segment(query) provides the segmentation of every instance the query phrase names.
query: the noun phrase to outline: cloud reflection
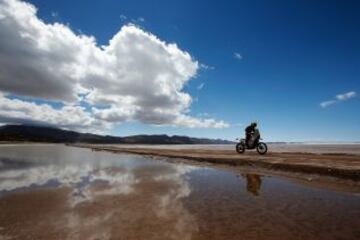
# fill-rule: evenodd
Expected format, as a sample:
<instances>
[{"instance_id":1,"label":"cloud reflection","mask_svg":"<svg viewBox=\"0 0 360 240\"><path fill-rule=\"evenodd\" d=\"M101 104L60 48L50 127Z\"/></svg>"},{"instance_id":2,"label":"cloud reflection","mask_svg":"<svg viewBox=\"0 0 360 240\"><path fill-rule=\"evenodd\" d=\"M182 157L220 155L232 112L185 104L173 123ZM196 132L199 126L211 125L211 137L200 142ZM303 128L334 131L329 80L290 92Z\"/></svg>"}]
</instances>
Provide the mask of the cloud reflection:
<instances>
[{"instance_id":1,"label":"cloud reflection","mask_svg":"<svg viewBox=\"0 0 360 240\"><path fill-rule=\"evenodd\" d=\"M132 163L128 158L123 164L114 165L103 162L92 162L86 161L82 164L72 164L68 162L64 165L43 165L37 164L23 165L18 168L7 168L6 164L0 170L0 196L10 195L14 192L26 190L25 194L37 193L33 191L39 188L47 189L57 187L65 190L51 192L51 194L66 194L65 201L51 207L57 214L51 217L54 221L47 223L50 229L60 229L66 232L66 239L110 239L115 236L121 236L125 238L132 238L136 235L147 236L155 229L161 234L156 237L167 239L191 239L192 234L198 230L196 221L192 215L184 206L183 199L191 194L188 174L198 168L180 164L172 164L154 161L133 159ZM134 226L145 223L154 226L139 233L134 232Z\"/></svg>"}]
</instances>

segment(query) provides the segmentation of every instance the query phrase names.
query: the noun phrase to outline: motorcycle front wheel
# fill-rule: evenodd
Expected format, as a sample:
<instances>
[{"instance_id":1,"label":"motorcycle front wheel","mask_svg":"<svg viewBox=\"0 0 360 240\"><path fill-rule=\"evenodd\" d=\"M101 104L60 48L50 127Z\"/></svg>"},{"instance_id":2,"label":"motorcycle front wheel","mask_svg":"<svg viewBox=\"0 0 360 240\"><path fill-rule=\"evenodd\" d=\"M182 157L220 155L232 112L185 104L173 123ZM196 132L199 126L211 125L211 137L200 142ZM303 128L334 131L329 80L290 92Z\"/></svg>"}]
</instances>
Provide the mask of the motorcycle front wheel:
<instances>
[{"instance_id":1,"label":"motorcycle front wheel","mask_svg":"<svg viewBox=\"0 0 360 240\"><path fill-rule=\"evenodd\" d=\"M236 146L236 151L240 154L244 153L245 151L245 147L242 143L238 143Z\"/></svg>"},{"instance_id":2,"label":"motorcycle front wheel","mask_svg":"<svg viewBox=\"0 0 360 240\"><path fill-rule=\"evenodd\" d=\"M261 155L262 155L266 154L268 149L266 144L262 142L259 142L258 146L257 147L257 152Z\"/></svg>"}]
</instances>

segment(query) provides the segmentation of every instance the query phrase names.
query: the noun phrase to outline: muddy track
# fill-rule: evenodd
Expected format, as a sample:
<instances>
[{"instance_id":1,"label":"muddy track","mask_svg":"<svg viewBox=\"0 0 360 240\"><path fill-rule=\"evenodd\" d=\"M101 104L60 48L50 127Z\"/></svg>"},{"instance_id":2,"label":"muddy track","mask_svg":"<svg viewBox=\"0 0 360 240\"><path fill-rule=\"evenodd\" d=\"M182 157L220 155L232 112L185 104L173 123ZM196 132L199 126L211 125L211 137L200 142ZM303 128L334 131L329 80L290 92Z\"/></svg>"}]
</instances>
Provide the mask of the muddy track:
<instances>
[{"instance_id":1,"label":"muddy track","mask_svg":"<svg viewBox=\"0 0 360 240\"><path fill-rule=\"evenodd\" d=\"M241 155L232 150L215 150L193 149L163 149L141 148L127 148L102 145L82 144L76 144L71 146L90 148L96 151L108 151L118 153L126 153L161 157L176 158L181 158L201 162L205 162L215 164L224 164L232 166L249 166L266 169L293 172L324 175L357 181L360 181L360 155L346 154L321 154L294 152L280 153L269 153L263 156L259 155L255 152L249 152Z\"/></svg>"}]
</instances>

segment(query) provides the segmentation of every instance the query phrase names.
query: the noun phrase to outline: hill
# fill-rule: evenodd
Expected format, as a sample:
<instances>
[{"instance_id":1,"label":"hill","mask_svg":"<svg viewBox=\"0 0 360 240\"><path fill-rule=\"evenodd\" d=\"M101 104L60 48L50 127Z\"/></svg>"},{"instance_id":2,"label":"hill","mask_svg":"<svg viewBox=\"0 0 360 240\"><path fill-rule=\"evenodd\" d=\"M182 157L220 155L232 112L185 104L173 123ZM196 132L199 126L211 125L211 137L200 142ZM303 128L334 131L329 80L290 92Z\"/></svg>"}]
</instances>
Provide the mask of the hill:
<instances>
[{"instance_id":1,"label":"hill","mask_svg":"<svg viewBox=\"0 0 360 240\"><path fill-rule=\"evenodd\" d=\"M181 136L173 135L175 136L161 135L138 135L122 137L92 134L88 133L82 133L50 127L23 125L7 125L0 127L0 141L11 141L40 142L63 143L103 143L142 144L229 144L234 142L218 139L196 138Z\"/></svg>"}]
</instances>

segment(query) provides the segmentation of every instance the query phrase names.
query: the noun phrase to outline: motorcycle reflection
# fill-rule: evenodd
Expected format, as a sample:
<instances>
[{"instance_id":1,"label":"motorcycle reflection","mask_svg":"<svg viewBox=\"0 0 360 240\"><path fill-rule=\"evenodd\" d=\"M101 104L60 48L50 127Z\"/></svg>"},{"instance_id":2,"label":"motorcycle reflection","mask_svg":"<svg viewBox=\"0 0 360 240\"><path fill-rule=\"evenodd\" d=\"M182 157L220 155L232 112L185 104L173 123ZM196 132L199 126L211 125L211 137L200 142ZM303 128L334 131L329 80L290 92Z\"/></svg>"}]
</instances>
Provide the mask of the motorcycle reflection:
<instances>
[{"instance_id":1,"label":"motorcycle reflection","mask_svg":"<svg viewBox=\"0 0 360 240\"><path fill-rule=\"evenodd\" d=\"M245 174L246 182L247 182L246 184L247 186L246 187L248 192L256 196L259 196L262 180L261 181L261 176L256 174Z\"/></svg>"},{"instance_id":2,"label":"motorcycle reflection","mask_svg":"<svg viewBox=\"0 0 360 240\"><path fill-rule=\"evenodd\" d=\"M260 175L252 174L246 174L247 186L247 191L255 195L256 196L258 196L260 191L262 181Z\"/></svg>"}]
</instances>

